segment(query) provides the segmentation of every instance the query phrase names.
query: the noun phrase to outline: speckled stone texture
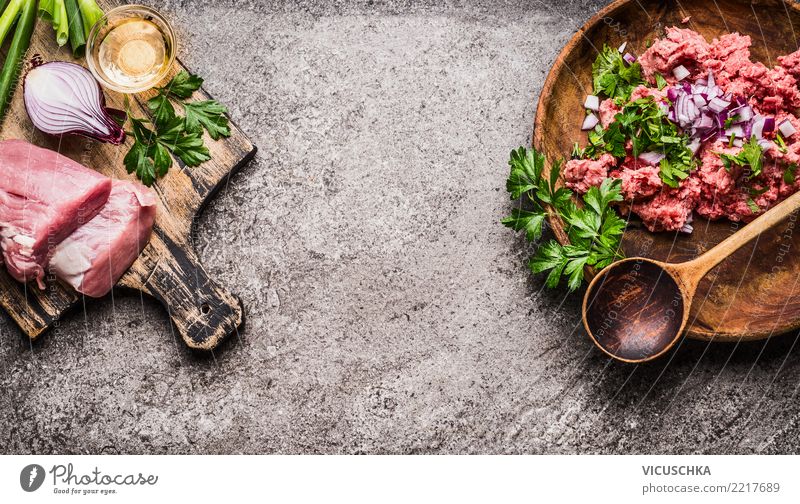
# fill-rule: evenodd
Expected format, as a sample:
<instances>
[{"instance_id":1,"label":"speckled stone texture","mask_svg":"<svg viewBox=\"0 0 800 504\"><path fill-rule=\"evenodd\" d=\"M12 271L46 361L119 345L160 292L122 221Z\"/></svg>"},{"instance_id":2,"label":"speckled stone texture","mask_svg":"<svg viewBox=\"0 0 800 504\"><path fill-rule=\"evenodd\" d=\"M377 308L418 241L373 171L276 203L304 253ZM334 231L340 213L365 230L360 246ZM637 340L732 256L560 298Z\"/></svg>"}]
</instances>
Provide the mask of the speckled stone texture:
<instances>
[{"instance_id":1,"label":"speckled stone texture","mask_svg":"<svg viewBox=\"0 0 800 504\"><path fill-rule=\"evenodd\" d=\"M498 222L512 207L504 188L509 150L530 141L535 102L551 63L575 30L602 6L600 1L351 2L147 1L169 14L181 35L179 52L186 65L205 76L207 90L230 107L231 115L260 148L256 159L235 176L197 222L196 246L207 269L241 296L247 313L247 327L210 357L191 354L172 332L166 315L155 302L122 292L75 312L33 346L4 314L0 319L0 451L13 453L796 453L800 437L800 354L793 334L763 344L713 345L686 342L672 359L635 367L610 362L592 347L579 323L580 293L548 292L524 265L533 248Z\"/></svg>"}]
</instances>

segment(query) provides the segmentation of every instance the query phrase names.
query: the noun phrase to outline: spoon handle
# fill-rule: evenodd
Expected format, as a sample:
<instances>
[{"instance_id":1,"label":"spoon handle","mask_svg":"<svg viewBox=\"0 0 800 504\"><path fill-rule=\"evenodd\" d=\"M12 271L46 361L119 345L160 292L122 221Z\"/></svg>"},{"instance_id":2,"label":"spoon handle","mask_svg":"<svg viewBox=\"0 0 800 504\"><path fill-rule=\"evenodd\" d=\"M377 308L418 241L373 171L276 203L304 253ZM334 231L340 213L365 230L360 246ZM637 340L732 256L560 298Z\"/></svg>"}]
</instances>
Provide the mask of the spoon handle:
<instances>
[{"instance_id":1,"label":"spoon handle","mask_svg":"<svg viewBox=\"0 0 800 504\"><path fill-rule=\"evenodd\" d=\"M782 221L800 208L800 192L797 192L760 216L736 232L702 255L681 265L681 269L687 272L687 280L691 280L696 285L711 269L753 239Z\"/></svg>"}]
</instances>

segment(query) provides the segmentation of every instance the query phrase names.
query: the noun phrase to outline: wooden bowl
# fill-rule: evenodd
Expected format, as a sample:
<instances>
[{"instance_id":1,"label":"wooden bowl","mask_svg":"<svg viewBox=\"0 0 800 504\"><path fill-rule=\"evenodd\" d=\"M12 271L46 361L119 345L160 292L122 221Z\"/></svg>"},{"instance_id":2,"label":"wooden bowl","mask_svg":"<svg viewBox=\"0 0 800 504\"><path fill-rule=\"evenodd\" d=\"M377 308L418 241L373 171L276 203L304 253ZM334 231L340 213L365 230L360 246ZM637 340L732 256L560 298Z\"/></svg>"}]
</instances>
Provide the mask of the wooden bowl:
<instances>
[{"instance_id":1,"label":"wooden bowl","mask_svg":"<svg viewBox=\"0 0 800 504\"><path fill-rule=\"evenodd\" d=\"M638 56L645 51L647 42L663 36L665 28L673 25L690 28L702 34L708 41L723 34L736 31L752 38L751 57L771 67L777 63L777 57L795 51L800 37L800 10L795 3L781 0L744 1L724 0L688 2L645 0L618 0L602 10L575 34L559 55L549 74L541 93L536 114L533 144L551 160L569 156L576 139L583 146L586 142L586 133L580 131L583 99L592 91L591 66L603 43L616 47L627 41L629 50ZM761 339L800 328L800 229L795 230L795 216L740 250L709 273L699 286L689 317L686 336L701 340L732 341ZM714 222L695 217L693 234L651 233L643 228L628 228L622 240L626 256L642 256L666 262L679 262L695 258L744 225L725 220ZM551 212L549 222L561 244L567 241L563 221ZM681 20L690 16L689 22L682 25Z\"/></svg>"}]
</instances>

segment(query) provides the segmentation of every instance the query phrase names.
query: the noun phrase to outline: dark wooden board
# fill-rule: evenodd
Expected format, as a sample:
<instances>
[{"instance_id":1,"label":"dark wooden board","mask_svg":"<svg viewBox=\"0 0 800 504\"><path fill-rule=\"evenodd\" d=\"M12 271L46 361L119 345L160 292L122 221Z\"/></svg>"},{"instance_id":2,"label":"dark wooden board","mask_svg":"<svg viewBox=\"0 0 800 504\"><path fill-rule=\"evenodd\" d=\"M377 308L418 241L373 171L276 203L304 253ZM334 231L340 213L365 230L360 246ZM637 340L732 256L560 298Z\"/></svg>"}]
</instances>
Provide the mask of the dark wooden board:
<instances>
[{"instance_id":1,"label":"dark wooden board","mask_svg":"<svg viewBox=\"0 0 800 504\"><path fill-rule=\"evenodd\" d=\"M568 156L575 140L585 143L586 134L580 131L583 99L591 92L591 67L599 49L605 43L617 48L624 40L637 55L645 51L647 42L663 36L665 26L689 27L709 40L735 30L752 38L751 57L770 66L777 64L777 57L795 51L800 37L800 8L793 2L778 0L745 1L737 0L717 0L689 2L646 0L618 0L604 9L578 30L559 55L546 80L537 108L533 142L550 160ZM707 275L699 287L690 314L687 336L698 339L724 341L760 339L800 328L800 232L794 231L795 221L791 219L737 252ZM643 229L628 228L623 238L623 249L627 256L643 256L663 261L678 262L696 257L735 232L738 226L728 221L710 222L696 218L693 234L651 233ZM550 221L559 242L566 243L563 221L551 212ZM681 20L689 16L689 22L681 25Z\"/></svg>"},{"instance_id":2,"label":"dark wooden board","mask_svg":"<svg viewBox=\"0 0 800 504\"><path fill-rule=\"evenodd\" d=\"M254 156L256 149L239 128L232 124L232 137L215 142L206 136L205 140L212 156L211 160L195 168L184 167L177 159L167 176L152 186L160 198L152 239L138 259L120 280L118 286L140 291L156 298L165 306L178 332L189 347L210 351L242 324L244 315L240 299L211 279L201 265L193 249L190 238L195 217L230 176ZM32 284L21 284L14 280L0 267L0 303L27 335L35 339L59 320L72 307L79 304L91 311L91 299L84 299L73 290L52 279L48 279L48 288L42 292ZM125 145L117 147L79 137L52 138L37 132L25 113L20 84L0 131L1 139L22 138L38 145L53 149L113 178L132 179L126 172L122 160L132 142L129 138ZM67 47L57 48L51 26L38 21L28 55L40 54L45 61L57 60L74 61ZM138 117L147 116L145 104L152 92L131 96L131 111ZM106 91L108 106L123 109L123 95ZM201 89L192 100L210 99L209 95ZM109 2L99 1L104 10L112 7ZM173 74L183 68L180 62L176 62Z\"/></svg>"}]
</instances>

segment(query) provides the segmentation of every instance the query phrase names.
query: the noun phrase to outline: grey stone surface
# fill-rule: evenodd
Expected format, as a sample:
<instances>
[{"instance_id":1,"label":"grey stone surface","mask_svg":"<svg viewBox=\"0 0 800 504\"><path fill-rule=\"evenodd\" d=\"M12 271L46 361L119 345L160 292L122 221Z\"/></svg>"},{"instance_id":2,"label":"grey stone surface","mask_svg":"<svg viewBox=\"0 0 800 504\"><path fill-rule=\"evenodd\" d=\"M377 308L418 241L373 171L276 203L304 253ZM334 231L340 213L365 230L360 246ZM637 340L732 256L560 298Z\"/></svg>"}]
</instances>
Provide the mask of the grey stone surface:
<instances>
[{"instance_id":1,"label":"grey stone surface","mask_svg":"<svg viewBox=\"0 0 800 504\"><path fill-rule=\"evenodd\" d=\"M199 220L196 245L207 269L241 296L247 311L247 326L211 357L190 354L172 333L165 313L154 301L124 294L88 304L32 346L4 314L0 320L0 451L7 453L499 453L780 453L797 452L800 412L796 395L800 365L796 334L744 346L685 343L672 360L633 367L610 362L592 347L579 324L579 296L549 291L524 268L532 248L497 222L513 207L504 190L508 151L530 140L536 97L558 50L602 2L482 2L152 1L170 15L181 34L181 58L206 78L207 89L230 107L232 117L259 146L258 158L232 180Z\"/></svg>"}]
</instances>

